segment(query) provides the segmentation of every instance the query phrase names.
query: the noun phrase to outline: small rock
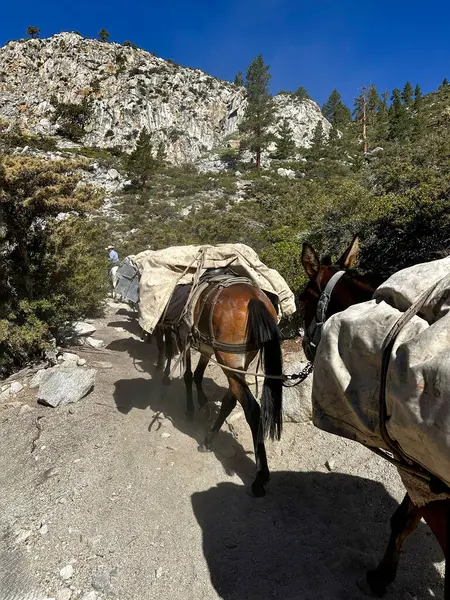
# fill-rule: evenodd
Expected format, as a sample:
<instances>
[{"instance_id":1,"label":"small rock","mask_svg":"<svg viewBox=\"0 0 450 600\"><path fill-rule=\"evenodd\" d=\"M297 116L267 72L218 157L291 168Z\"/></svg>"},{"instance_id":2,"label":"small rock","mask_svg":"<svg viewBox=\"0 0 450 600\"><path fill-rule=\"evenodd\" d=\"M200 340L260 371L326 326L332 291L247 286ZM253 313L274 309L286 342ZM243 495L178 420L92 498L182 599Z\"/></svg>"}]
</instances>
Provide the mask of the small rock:
<instances>
[{"instance_id":1,"label":"small rock","mask_svg":"<svg viewBox=\"0 0 450 600\"><path fill-rule=\"evenodd\" d=\"M157 579L161 578L161 577L163 573L163 569L164 568L160 567L155 571L155 576Z\"/></svg>"},{"instance_id":2,"label":"small rock","mask_svg":"<svg viewBox=\"0 0 450 600\"><path fill-rule=\"evenodd\" d=\"M72 596L72 592L70 589L66 588L65 588L57 592L56 599L57 600L70 600L70 599Z\"/></svg>"},{"instance_id":3,"label":"small rock","mask_svg":"<svg viewBox=\"0 0 450 600\"><path fill-rule=\"evenodd\" d=\"M73 324L73 329L76 336L81 337L91 336L96 330L95 326L89 323L83 322L77 322Z\"/></svg>"},{"instance_id":4,"label":"small rock","mask_svg":"<svg viewBox=\"0 0 450 600\"><path fill-rule=\"evenodd\" d=\"M32 534L32 531L30 530L20 530L16 538L17 543L22 543L28 539Z\"/></svg>"},{"instance_id":5,"label":"small rock","mask_svg":"<svg viewBox=\"0 0 450 600\"><path fill-rule=\"evenodd\" d=\"M330 471L334 470L335 466L335 461L331 459L326 461L325 465L328 470L329 471Z\"/></svg>"},{"instance_id":6,"label":"small rock","mask_svg":"<svg viewBox=\"0 0 450 600\"><path fill-rule=\"evenodd\" d=\"M86 340L87 345L91 346L93 348L97 348L95 349L102 348L104 345L104 341L99 339L96 339L91 337L87 337Z\"/></svg>"},{"instance_id":7,"label":"small rock","mask_svg":"<svg viewBox=\"0 0 450 600\"><path fill-rule=\"evenodd\" d=\"M62 355L62 360L66 362L70 362L79 363L77 362L81 359L80 358L77 354L68 352L64 352Z\"/></svg>"},{"instance_id":8,"label":"small rock","mask_svg":"<svg viewBox=\"0 0 450 600\"><path fill-rule=\"evenodd\" d=\"M10 391L12 394L16 394L23 390L24 387L23 384L17 381L15 381L11 384Z\"/></svg>"},{"instance_id":9,"label":"small rock","mask_svg":"<svg viewBox=\"0 0 450 600\"><path fill-rule=\"evenodd\" d=\"M9 400L11 396L10 388L8 387L6 390L1 393L0 394L0 402Z\"/></svg>"},{"instance_id":10,"label":"small rock","mask_svg":"<svg viewBox=\"0 0 450 600\"><path fill-rule=\"evenodd\" d=\"M22 415L33 410L33 408L26 404L24 404L20 407L18 415Z\"/></svg>"},{"instance_id":11,"label":"small rock","mask_svg":"<svg viewBox=\"0 0 450 600\"><path fill-rule=\"evenodd\" d=\"M163 432L161 435L162 438L167 438L171 437L171 434L167 432Z\"/></svg>"},{"instance_id":12,"label":"small rock","mask_svg":"<svg viewBox=\"0 0 450 600\"><path fill-rule=\"evenodd\" d=\"M283 177L287 177L290 179L296 178L295 177L295 171L291 170L292 169L278 168L277 171L278 175Z\"/></svg>"},{"instance_id":13,"label":"small rock","mask_svg":"<svg viewBox=\"0 0 450 600\"><path fill-rule=\"evenodd\" d=\"M126 330L122 327L114 327L114 330L118 332L126 332Z\"/></svg>"},{"instance_id":14,"label":"small rock","mask_svg":"<svg viewBox=\"0 0 450 600\"><path fill-rule=\"evenodd\" d=\"M48 525L45 523L43 523L39 529L39 533L42 535L46 535L48 532Z\"/></svg>"},{"instance_id":15,"label":"small rock","mask_svg":"<svg viewBox=\"0 0 450 600\"><path fill-rule=\"evenodd\" d=\"M78 367L79 366L83 366L86 365L87 360L83 358L79 358L77 362Z\"/></svg>"},{"instance_id":16,"label":"small rock","mask_svg":"<svg viewBox=\"0 0 450 600\"><path fill-rule=\"evenodd\" d=\"M61 569L60 572L60 577L65 581L66 581L72 578L74 571L73 566L70 564Z\"/></svg>"},{"instance_id":17,"label":"small rock","mask_svg":"<svg viewBox=\"0 0 450 600\"><path fill-rule=\"evenodd\" d=\"M108 170L107 174L108 178L112 180L116 180L120 178L120 174L119 173L116 169L112 168Z\"/></svg>"},{"instance_id":18,"label":"small rock","mask_svg":"<svg viewBox=\"0 0 450 600\"><path fill-rule=\"evenodd\" d=\"M115 570L111 570L106 568L101 568L93 575L92 580L92 587L96 590L106 594L109 594L113 592L111 581L111 576L115 574Z\"/></svg>"},{"instance_id":19,"label":"small rock","mask_svg":"<svg viewBox=\"0 0 450 600\"><path fill-rule=\"evenodd\" d=\"M97 593L94 591L90 591L82 596L81 600L97 600Z\"/></svg>"}]
</instances>

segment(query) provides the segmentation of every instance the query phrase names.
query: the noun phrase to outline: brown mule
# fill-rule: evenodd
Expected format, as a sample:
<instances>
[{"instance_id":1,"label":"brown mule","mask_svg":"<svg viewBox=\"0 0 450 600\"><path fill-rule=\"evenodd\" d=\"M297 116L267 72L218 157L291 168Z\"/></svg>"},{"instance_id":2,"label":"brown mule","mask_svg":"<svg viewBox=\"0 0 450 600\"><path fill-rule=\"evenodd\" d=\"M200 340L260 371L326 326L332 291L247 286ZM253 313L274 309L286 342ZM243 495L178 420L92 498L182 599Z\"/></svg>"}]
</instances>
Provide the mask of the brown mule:
<instances>
[{"instance_id":1,"label":"brown mule","mask_svg":"<svg viewBox=\"0 0 450 600\"><path fill-rule=\"evenodd\" d=\"M332 265L330 260L321 261L313 248L308 243L303 244L302 263L310 280L299 299L304 303L305 329L307 333L315 316L320 297L327 284L340 269L348 272L338 281L332 291L327 311L326 318L349 307L354 304L370 300L376 288L383 280L373 275L360 275L350 270L356 261L358 250L358 239L356 236L338 262ZM376 569L366 573L366 582L371 592L380 597L386 593L388 585L394 581L396 574L401 549L406 538L417 526L421 518L425 520L433 532L442 548L446 559L445 586L445 600L450 600L450 564L447 552L447 538L450 522L450 500L440 500L429 503L422 507L415 506L408 493L391 518L391 536L383 558ZM311 351L309 337L306 333L303 342L306 354Z\"/></svg>"},{"instance_id":2,"label":"brown mule","mask_svg":"<svg viewBox=\"0 0 450 600\"><path fill-rule=\"evenodd\" d=\"M269 481L270 474L267 462L264 440L268 435L271 440L280 439L282 428L282 380L265 377L263 386L260 406L247 385L244 374L229 371L226 367L246 371L258 352L262 353L264 374L281 377L282 371L281 336L277 323L277 314L273 304L266 294L256 287L246 283L238 283L212 291L211 285L204 291L197 302L194 313L194 317L199 334L192 346L202 353L196 369L192 374L190 348L186 353L186 370L184 376L187 399L186 417L192 419L194 411L192 384L196 384L199 407L203 407L208 402L202 387L203 376L212 354L221 366L228 380L229 388L222 401L220 412L217 419L198 450L202 452L211 451L216 436L224 422L239 401L252 433L256 463L256 477L251 486L251 493L257 497L265 495L264 484ZM158 366L162 370L166 358L164 381L168 384L175 341L173 334L167 324L161 323L155 331L158 348Z\"/></svg>"}]
</instances>

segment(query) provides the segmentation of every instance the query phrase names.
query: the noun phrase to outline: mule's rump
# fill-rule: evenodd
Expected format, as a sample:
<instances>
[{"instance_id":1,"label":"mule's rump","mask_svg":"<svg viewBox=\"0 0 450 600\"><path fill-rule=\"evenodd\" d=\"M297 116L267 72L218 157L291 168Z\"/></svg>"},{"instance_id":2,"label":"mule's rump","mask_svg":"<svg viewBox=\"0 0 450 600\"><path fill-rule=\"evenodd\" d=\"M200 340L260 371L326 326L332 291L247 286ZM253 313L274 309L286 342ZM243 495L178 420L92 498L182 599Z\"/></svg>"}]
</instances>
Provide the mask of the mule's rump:
<instances>
[{"instance_id":1,"label":"mule's rump","mask_svg":"<svg viewBox=\"0 0 450 600\"><path fill-rule=\"evenodd\" d=\"M314 423L319 428L360 442L369 447L387 448L380 433L379 392L383 346L389 331L402 313L424 289L441 280L419 316L414 317L400 332L393 347L387 379L386 401L387 415L386 427L390 438L398 443L403 453L450 486L450 258L405 270L396 274L377 290L372 301L355 305L331 317L325 325L316 356L312 398Z\"/></svg>"}]
</instances>

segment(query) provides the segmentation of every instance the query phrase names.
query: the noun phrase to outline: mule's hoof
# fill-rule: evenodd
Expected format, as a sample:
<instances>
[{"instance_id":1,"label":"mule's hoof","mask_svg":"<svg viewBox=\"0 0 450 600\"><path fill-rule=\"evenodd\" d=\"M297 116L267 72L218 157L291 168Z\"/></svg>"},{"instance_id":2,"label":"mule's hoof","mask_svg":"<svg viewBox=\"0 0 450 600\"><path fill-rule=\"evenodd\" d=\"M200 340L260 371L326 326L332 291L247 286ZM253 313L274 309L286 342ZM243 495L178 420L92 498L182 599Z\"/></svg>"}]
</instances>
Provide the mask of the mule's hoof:
<instances>
[{"instance_id":1,"label":"mule's hoof","mask_svg":"<svg viewBox=\"0 0 450 600\"><path fill-rule=\"evenodd\" d=\"M199 453L200 452L203 453L212 452L212 448L208 446L203 443L199 445L197 449Z\"/></svg>"},{"instance_id":2,"label":"mule's hoof","mask_svg":"<svg viewBox=\"0 0 450 600\"><path fill-rule=\"evenodd\" d=\"M257 482L253 482L251 486L248 490L248 493L251 497L258 498L264 497L266 494L264 487L261 483Z\"/></svg>"},{"instance_id":3,"label":"mule's hoof","mask_svg":"<svg viewBox=\"0 0 450 600\"><path fill-rule=\"evenodd\" d=\"M367 572L365 576L357 580L357 584L360 589L366 594L373 597L382 598L386 594L387 590L387 586L385 582L381 580L379 574L376 570L372 570Z\"/></svg>"}]
</instances>

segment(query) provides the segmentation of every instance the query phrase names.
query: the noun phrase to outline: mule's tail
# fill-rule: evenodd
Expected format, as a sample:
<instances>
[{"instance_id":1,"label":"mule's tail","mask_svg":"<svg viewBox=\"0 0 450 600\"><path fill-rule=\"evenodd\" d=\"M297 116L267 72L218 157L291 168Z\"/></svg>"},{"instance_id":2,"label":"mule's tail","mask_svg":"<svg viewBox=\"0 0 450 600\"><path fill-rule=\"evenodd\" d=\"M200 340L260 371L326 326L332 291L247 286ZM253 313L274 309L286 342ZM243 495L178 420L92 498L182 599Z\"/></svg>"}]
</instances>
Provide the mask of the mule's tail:
<instances>
[{"instance_id":1,"label":"mule's tail","mask_svg":"<svg viewBox=\"0 0 450 600\"><path fill-rule=\"evenodd\" d=\"M262 433L264 438L268 435L273 440L280 439L282 430L282 403L283 387L281 379L268 378L267 375L282 376L281 334L276 321L263 302L252 298L248 305L247 339L253 342L262 354L265 377L263 387L261 401Z\"/></svg>"}]
</instances>

